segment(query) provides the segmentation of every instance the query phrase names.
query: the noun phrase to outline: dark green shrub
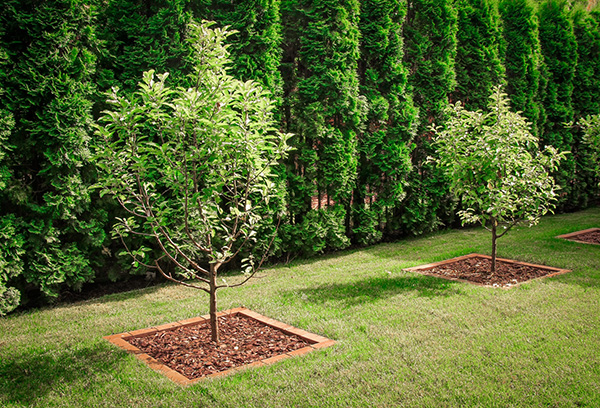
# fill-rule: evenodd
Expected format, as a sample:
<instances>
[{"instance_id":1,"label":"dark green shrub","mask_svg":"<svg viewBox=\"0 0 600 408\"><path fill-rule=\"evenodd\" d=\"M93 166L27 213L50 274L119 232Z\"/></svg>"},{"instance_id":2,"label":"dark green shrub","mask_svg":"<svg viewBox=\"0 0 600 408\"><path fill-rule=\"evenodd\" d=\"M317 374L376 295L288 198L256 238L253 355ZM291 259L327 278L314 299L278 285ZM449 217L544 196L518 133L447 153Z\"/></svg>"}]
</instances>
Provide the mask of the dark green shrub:
<instances>
[{"instance_id":1,"label":"dark green shrub","mask_svg":"<svg viewBox=\"0 0 600 408\"><path fill-rule=\"evenodd\" d=\"M450 0L408 0L406 21L404 25L405 50L404 61L409 73L409 83L415 105L419 108L420 123L415 140L416 146L412 153L413 168L407 180L406 196L400 208L396 210L395 217L402 220L400 225L403 233L417 234L435 229L452 221L455 204L449 194L448 183L445 179L443 173L427 162L427 158L436 153L431 144L431 133L428 129L432 123L441 124L444 119L444 110L448 103L448 98L456 85L454 64L456 53L457 16Z\"/></svg>"},{"instance_id":2,"label":"dark green shrub","mask_svg":"<svg viewBox=\"0 0 600 408\"><path fill-rule=\"evenodd\" d=\"M361 3L361 58L359 62L360 91L366 98L368 106L366 125L364 131L359 134L358 151L360 155L357 184L353 197L354 201L352 216L352 232L354 241L364 245L376 242L382 237L382 229L390 225L391 217L405 195L404 188L407 176L411 169L411 161L412 139L416 130L417 112L412 101L412 96L407 89L407 79L408 73L402 62L403 52L402 26L406 11L404 3L394 0L371 0Z\"/></svg>"},{"instance_id":3,"label":"dark green shrub","mask_svg":"<svg viewBox=\"0 0 600 408\"><path fill-rule=\"evenodd\" d=\"M93 205L89 187L94 180L94 167L90 162L89 146L92 119L91 108L96 89L93 80L99 43L96 38L93 8L81 2L66 0L40 3L8 0L0 4L0 42L4 57L0 74L0 105L12 115L15 124L4 135L3 147L9 146L10 154L0 160L4 188L0 189L0 218L4 226L15 233L2 238L9 250L1 255L12 271L8 284L20 289L29 288L51 298L57 296L59 289L64 286L79 289L83 283L93 281L95 274L93 266L102 262L101 252L104 235L105 212Z\"/></svg>"},{"instance_id":4,"label":"dark green shrub","mask_svg":"<svg viewBox=\"0 0 600 408\"><path fill-rule=\"evenodd\" d=\"M542 95L544 91L545 82L541 83L541 76L544 71L543 62L539 40L538 22L535 7L530 0L502 0L499 4L499 10L501 15L503 28L503 58L506 70L506 91L510 98L512 107L523 114L532 124L532 133L537 136L544 123L544 116L542 101Z\"/></svg>"},{"instance_id":5,"label":"dark green shrub","mask_svg":"<svg viewBox=\"0 0 600 408\"><path fill-rule=\"evenodd\" d=\"M363 127L365 106L364 99L360 98L357 71L359 55L359 32L358 25L359 3L355 0L330 0L324 1L302 0L288 0L282 3L282 19L284 31L284 52L282 69L285 81L284 124L287 130L294 134L290 143L295 149L288 158L286 179L289 193L290 225L302 225L311 209L313 197L326 197L326 208L334 203L344 207L344 211L318 207L331 216L343 216L336 223L349 229L349 209L356 180L357 164L357 136ZM314 245L307 241L306 246Z\"/></svg>"},{"instance_id":6,"label":"dark green shrub","mask_svg":"<svg viewBox=\"0 0 600 408\"><path fill-rule=\"evenodd\" d=\"M545 96L543 102L546 115L546 122L540 135L541 141L541 146L550 145L561 151L572 151L574 146L573 132L564 125L573 120L574 114L572 102L574 74L577 63L577 44L573 31L573 27L566 1L558 0L548 0L541 4L538 13L540 23L539 32L541 47L547 69L547 83ZM578 198L574 196L576 192L574 188L576 181L575 171L576 165L574 155L569 155L561 164L559 168L554 174L557 184L562 188L558 209L575 209Z\"/></svg>"},{"instance_id":7,"label":"dark green shrub","mask_svg":"<svg viewBox=\"0 0 600 408\"><path fill-rule=\"evenodd\" d=\"M487 105L489 96L494 86L503 81L504 67L499 57L501 38L499 27L499 18L495 0L459 0L454 3L458 13L457 48L455 66L457 86L450 98L455 102L461 101L467 110L484 109Z\"/></svg>"}]
</instances>

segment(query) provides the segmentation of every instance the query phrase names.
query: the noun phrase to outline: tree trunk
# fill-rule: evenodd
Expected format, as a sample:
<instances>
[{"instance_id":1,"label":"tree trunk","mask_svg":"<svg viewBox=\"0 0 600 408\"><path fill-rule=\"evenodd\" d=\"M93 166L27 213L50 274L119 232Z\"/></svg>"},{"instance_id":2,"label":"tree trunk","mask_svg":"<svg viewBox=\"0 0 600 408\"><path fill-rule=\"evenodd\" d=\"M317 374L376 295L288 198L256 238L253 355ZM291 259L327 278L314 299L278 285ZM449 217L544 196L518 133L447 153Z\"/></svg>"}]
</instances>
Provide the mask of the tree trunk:
<instances>
[{"instance_id":1,"label":"tree trunk","mask_svg":"<svg viewBox=\"0 0 600 408\"><path fill-rule=\"evenodd\" d=\"M496 271L496 253L497 229L497 225L498 225L497 221L493 216L491 219L492 238L491 269L491 273L490 277L494 275Z\"/></svg>"},{"instance_id":2,"label":"tree trunk","mask_svg":"<svg viewBox=\"0 0 600 408\"><path fill-rule=\"evenodd\" d=\"M209 285L210 307L210 317L211 339L214 342L218 344L220 341L219 330L217 316L217 300L216 296L217 286L216 282L217 272L220 264L211 264L210 267Z\"/></svg>"}]
</instances>

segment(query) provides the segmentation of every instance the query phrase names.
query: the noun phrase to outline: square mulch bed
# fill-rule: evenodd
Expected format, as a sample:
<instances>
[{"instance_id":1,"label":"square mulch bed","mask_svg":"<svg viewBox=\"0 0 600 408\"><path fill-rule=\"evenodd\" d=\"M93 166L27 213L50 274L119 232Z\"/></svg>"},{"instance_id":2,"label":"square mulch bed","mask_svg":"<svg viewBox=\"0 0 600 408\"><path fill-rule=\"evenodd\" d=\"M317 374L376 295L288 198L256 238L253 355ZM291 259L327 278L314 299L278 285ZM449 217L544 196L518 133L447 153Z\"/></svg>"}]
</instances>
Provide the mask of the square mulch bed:
<instances>
[{"instance_id":1,"label":"square mulch bed","mask_svg":"<svg viewBox=\"0 0 600 408\"><path fill-rule=\"evenodd\" d=\"M211 341L208 315L154 327L103 337L107 340L133 354L153 369L162 373L172 380L184 386L205 378L226 375L243 368L274 363L283 359L333 345L335 341L291 326L266 317L245 308L237 308L218 313L221 340L218 345Z\"/></svg>"},{"instance_id":2,"label":"square mulch bed","mask_svg":"<svg viewBox=\"0 0 600 408\"><path fill-rule=\"evenodd\" d=\"M580 243L600 245L600 228L591 228L589 229L583 230L567 234L560 235L555 238L559 238Z\"/></svg>"},{"instance_id":3,"label":"square mulch bed","mask_svg":"<svg viewBox=\"0 0 600 408\"><path fill-rule=\"evenodd\" d=\"M498 287L509 288L527 281L540 278L553 276L569 272L570 270L563 269L500 258L497 258L496 271L494 275L490 276L491 258L490 256L479 254L471 254L462 256L439 262L403 269L405 270L456 281L462 281L483 286Z\"/></svg>"}]
</instances>

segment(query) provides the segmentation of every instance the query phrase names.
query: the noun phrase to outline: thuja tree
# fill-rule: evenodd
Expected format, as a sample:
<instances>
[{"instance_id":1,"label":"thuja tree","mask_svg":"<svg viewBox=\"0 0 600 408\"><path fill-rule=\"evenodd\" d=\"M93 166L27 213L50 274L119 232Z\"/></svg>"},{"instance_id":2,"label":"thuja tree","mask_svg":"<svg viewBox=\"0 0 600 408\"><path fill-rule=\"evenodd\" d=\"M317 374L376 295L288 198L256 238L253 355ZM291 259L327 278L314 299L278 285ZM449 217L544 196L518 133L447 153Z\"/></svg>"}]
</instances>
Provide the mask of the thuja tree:
<instances>
[{"instance_id":1,"label":"thuja tree","mask_svg":"<svg viewBox=\"0 0 600 408\"><path fill-rule=\"evenodd\" d=\"M600 27L594 15L600 16L599 12L590 13L579 7L573 14L574 33L577 41L578 55L578 62L575 70L573 100L574 117L576 121L583 117L600 113ZM598 193L596 173L590 170L594 167L594 151L590 149L590 145L584 142L583 138L584 134L578 127L574 127L574 141L572 150L576 164L576 183L573 187L573 196L576 200L575 204L581 207L585 207L597 197Z\"/></svg>"},{"instance_id":2,"label":"thuja tree","mask_svg":"<svg viewBox=\"0 0 600 408\"><path fill-rule=\"evenodd\" d=\"M497 240L506 234L512 227L521 222L532 225L538 222L539 217L552 210L556 201L557 187L550 173L565 156L550 145L542 153L538 149L538 140L530 131L529 124L523 116L510 110L509 100L498 86L490 98L488 112L466 110L459 102L450 109L450 117L442 127L437 127L435 143L438 154L437 164L447 175L452 192L460 197L465 208L458 213L463 223L479 222L491 232L492 255L491 274L495 274Z\"/></svg>"},{"instance_id":3,"label":"thuja tree","mask_svg":"<svg viewBox=\"0 0 600 408\"><path fill-rule=\"evenodd\" d=\"M580 120L579 123L584 132L583 143L587 145L590 157L590 160L587 162L588 166L588 170L592 171L595 174L597 186L600 187L600 114L595 115L590 115Z\"/></svg>"},{"instance_id":4,"label":"thuja tree","mask_svg":"<svg viewBox=\"0 0 600 408\"><path fill-rule=\"evenodd\" d=\"M103 92L117 86L127 92L133 92L136 88L142 73L152 68L160 72L170 71L170 82L184 84L191 69L191 63L186 57L190 54L191 48L185 40L187 25L192 16L188 0L119 0L100 3L97 7L98 21L97 20L98 36L103 45L100 53L96 79L99 89ZM104 102L101 95L99 101Z\"/></svg>"},{"instance_id":5,"label":"thuja tree","mask_svg":"<svg viewBox=\"0 0 600 408\"><path fill-rule=\"evenodd\" d=\"M548 0L540 5L538 13L540 22L539 33L541 47L547 69L547 84L545 96L543 103L547 118L543 131L540 135L542 145L550 145L559 150L571 150L573 146L573 133L564 124L572 121L574 112L572 102L574 73L577 62L577 43L573 32L573 28L566 2L559 0ZM573 186L576 181L574 156L570 155L566 160L562 161L554 176L562 188L561 197L558 205L563 209L568 208L578 200L573 195Z\"/></svg>"},{"instance_id":6,"label":"thuja tree","mask_svg":"<svg viewBox=\"0 0 600 408\"><path fill-rule=\"evenodd\" d=\"M271 91L279 105L282 91L282 80L279 68L281 60L281 22L279 6L280 0L204 0L193 3L195 17L215 21L221 26L227 25L234 32L229 38L230 47L229 51L232 62L231 71L232 75L243 80L253 79Z\"/></svg>"},{"instance_id":7,"label":"thuja tree","mask_svg":"<svg viewBox=\"0 0 600 408\"><path fill-rule=\"evenodd\" d=\"M578 57L574 80L574 89L572 102L575 116L577 118L600 113L600 11L590 13L582 9L577 9L573 14L573 22L574 32L577 44L577 51Z\"/></svg>"},{"instance_id":8,"label":"thuja tree","mask_svg":"<svg viewBox=\"0 0 600 408\"><path fill-rule=\"evenodd\" d=\"M155 75L152 70L145 73L134 98L121 96L115 91L109 96L111 109L104 114L99 132L105 142L99 149L98 164L102 171L99 184L103 194L113 194L129 215L119 220L114 230L116 236L142 235L151 239L162 251L161 257L154 257L146 247L126 248L134 261L159 272L167 279L207 292L210 298L210 322L213 341L219 342L216 295L219 288L238 286L247 281L258 268L263 260L245 259L243 264L246 275L236 283L218 280L219 269L234 258L245 244L252 244L261 221L261 213L277 193L271 168L285 153L287 136L274 129L273 110L274 104L267 91L253 81L241 82L226 73L230 59L224 43L228 33L221 29L212 29L207 22L200 25L190 25L190 42L194 48L197 64L189 78L191 88L173 88L166 85L167 74Z\"/></svg>"},{"instance_id":9,"label":"thuja tree","mask_svg":"<svg viewBox=\"0 0 600 408\"><path fill-rule=\"evenodd\" d=\"M22 244L22 235L15 232L15 218L13 214L6 214L2 213L0 216L0 246L3 248L0 252L0 317L13 310L19 305L20 299L20 292L14 287L8 286L8 282L22 273L22 257L23 253ZM8 143L9 138L14 125L14 120L12 114L8 111L4 109L0 109L0 195L6 187L11 177L10 167L6 160L11 151L11 147ZM0 43L0 70L6 69L4 64L6 60L6 55L3 48ZM3 91L0 87L0 97Z\"/></svg>"},{"instance_id":10,"label":"thuja tree","mask_svg":"<svg viewBox=\"0 0 600 408\"><path fill-rule=\"evenodd\" d=\"M499 19L496 2L489 0L458 0L455 4L458 16L457 47L455 62L456 79L457 85L451 96L452 101L461 101L466 108L471 110L484 109L487 105L489 96L494 86L503 80L504 68L499 55L499 48L501 41L501 36L499 28Z\"/></svg>"},{"instance_id":11,"label":"thuja tree","mask_svg":"<svg viewBox=\"0 0 600 408\"><path fill-rule=\"evenodd\" d=\"M412 101L412 96L407 90L407 71L402 62L403 50L402 26L406 11L404 3L396 0L368 0L361 3L360 27L361 37L361 58L359 62L360 92L366 97L368 104L367 119L365 129L359 136L358 149L360 155L357 184L354 194L353 223L353 233L355 241L361 244L368 244L380 240L384 226L391 227L394 211L405 195L404 185L411 168L411 140L414 135L417 117L417 111Z\"/></svg>"},{"instance_id":12,"label":"thuja tree","mask_svg":"<svg viewBox=\"0 0 600 408\"><path fill-rule=\"evenodd\" d=\"M454 66L456 47L457 16L450 0L408 0L407 5L407 16L403 27L405 42L404 62L409 72L409 85L415 105L419 108L421 121L415 140L416 147L412 153L413 169L408 178L407 195L402 204L399 219L404 233L417 233L433 230L442 222L444 215L452 212L454 207L443 174L426 161L427 157L435 153L431 143L431 134L429 127L432 122L442 123L444 114L444 110L448 103L448 97L456 85Z\"/></svg>"},{"instance_id":13,"label":"thuja tree","mask_svg":"<svg viewBox=\"0 0 600 408\"><path fill-rule=\"evenodd\" d=\"M288 184L290 217L289 223L282 228L290 252L311 254L326 249L340 249L350 244L347 235L349 228L349 208L356 179L357 163L357 134L361 130L364 119L364 104L359 95L357 69L359 54L359 32L358 28L359 4L357 0L286 0L282 5L282 20L284 27L284 43L283 70L285 78L284 120L288 130L295 134L291 143L295 148L287 163L286 179Z\"/></svg>"},{"instance_id":14,"label":"thuja tree","mask_svg":"<svg viewBox=\"0 0 600 408\"><path fill-rule=\"evenodd\" d=\"M545 86L545 80L542 80L543 66L543 59L539 42L538 20L535 7L530 0L502 0L499 4L499 9L502 21L503 45L503 59L506 71L506 91L511 100L511 104L516 111L520 111L531 122L531 132L538 137L540 127L543 126L545 116L542 103L542 97Z\"/></svg>"},{"instance_id":15,"label":"thuja tree","mask_svg":"<svg viewBox=\"0 0 600 408\"><path fill-rule=\"evenodd\" d=\"M4 48L6 61L0 72L0 106L11 113L15 124L7 131L4 117L4 147L9 146L11 151L2 160L3 186L0 190L0 221L4 243L10 242L2 251L2 261L10 264L1 268L3 276L7 272L13 285L21 290L25 288L37 297L38 291L50 298L55 297L62 286L77 288L94 278L93 264L100 261L101 245L105 236L103 231L104 213L91 205L89 186L93 181L93 173L88 146L91 132L91 102L95 90L92 82L97 44L95 37L92 8L82 2L66 0L39 3L7 0L0 5L0 43Z\"/></svg>"}]
</instances>

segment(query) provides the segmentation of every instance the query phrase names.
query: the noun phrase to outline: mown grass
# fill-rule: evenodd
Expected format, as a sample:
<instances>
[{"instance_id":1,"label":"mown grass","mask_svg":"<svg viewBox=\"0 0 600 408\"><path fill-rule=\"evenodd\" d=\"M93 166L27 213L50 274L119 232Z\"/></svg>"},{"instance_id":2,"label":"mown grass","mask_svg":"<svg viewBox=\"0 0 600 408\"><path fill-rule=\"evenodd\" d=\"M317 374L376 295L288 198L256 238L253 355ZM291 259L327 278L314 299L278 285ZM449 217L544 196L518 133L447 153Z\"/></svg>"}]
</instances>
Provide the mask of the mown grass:
<instances>
[{"instance_id":1,"label":"mown grass","mask_svg":"<svg viewBox=\"0 0 600 408\"><path fill-rule=\"evenodd\" d=\"M474 252L489 253L489 235L480 228L452 231L271 267L244 287L220 291L220 309L244 306L270 317L339 341L335 346L265 367L251 369L223 378L204 381L189 387L178 386L106 341L101 336L179 320L207 313L208 305L205 294L170 284L74 304L19 314L0 319L0 406L69 407L395 407L599 407L600 399L600 246L580 244L553 238L557 235L600 225L600 208L586 211L544 218L537 227L514 229L499 242L499 256L574 270L569 274L533 281L509 290L479 287L401 271L405 268Z\"/></svg>"}]
</instances>

